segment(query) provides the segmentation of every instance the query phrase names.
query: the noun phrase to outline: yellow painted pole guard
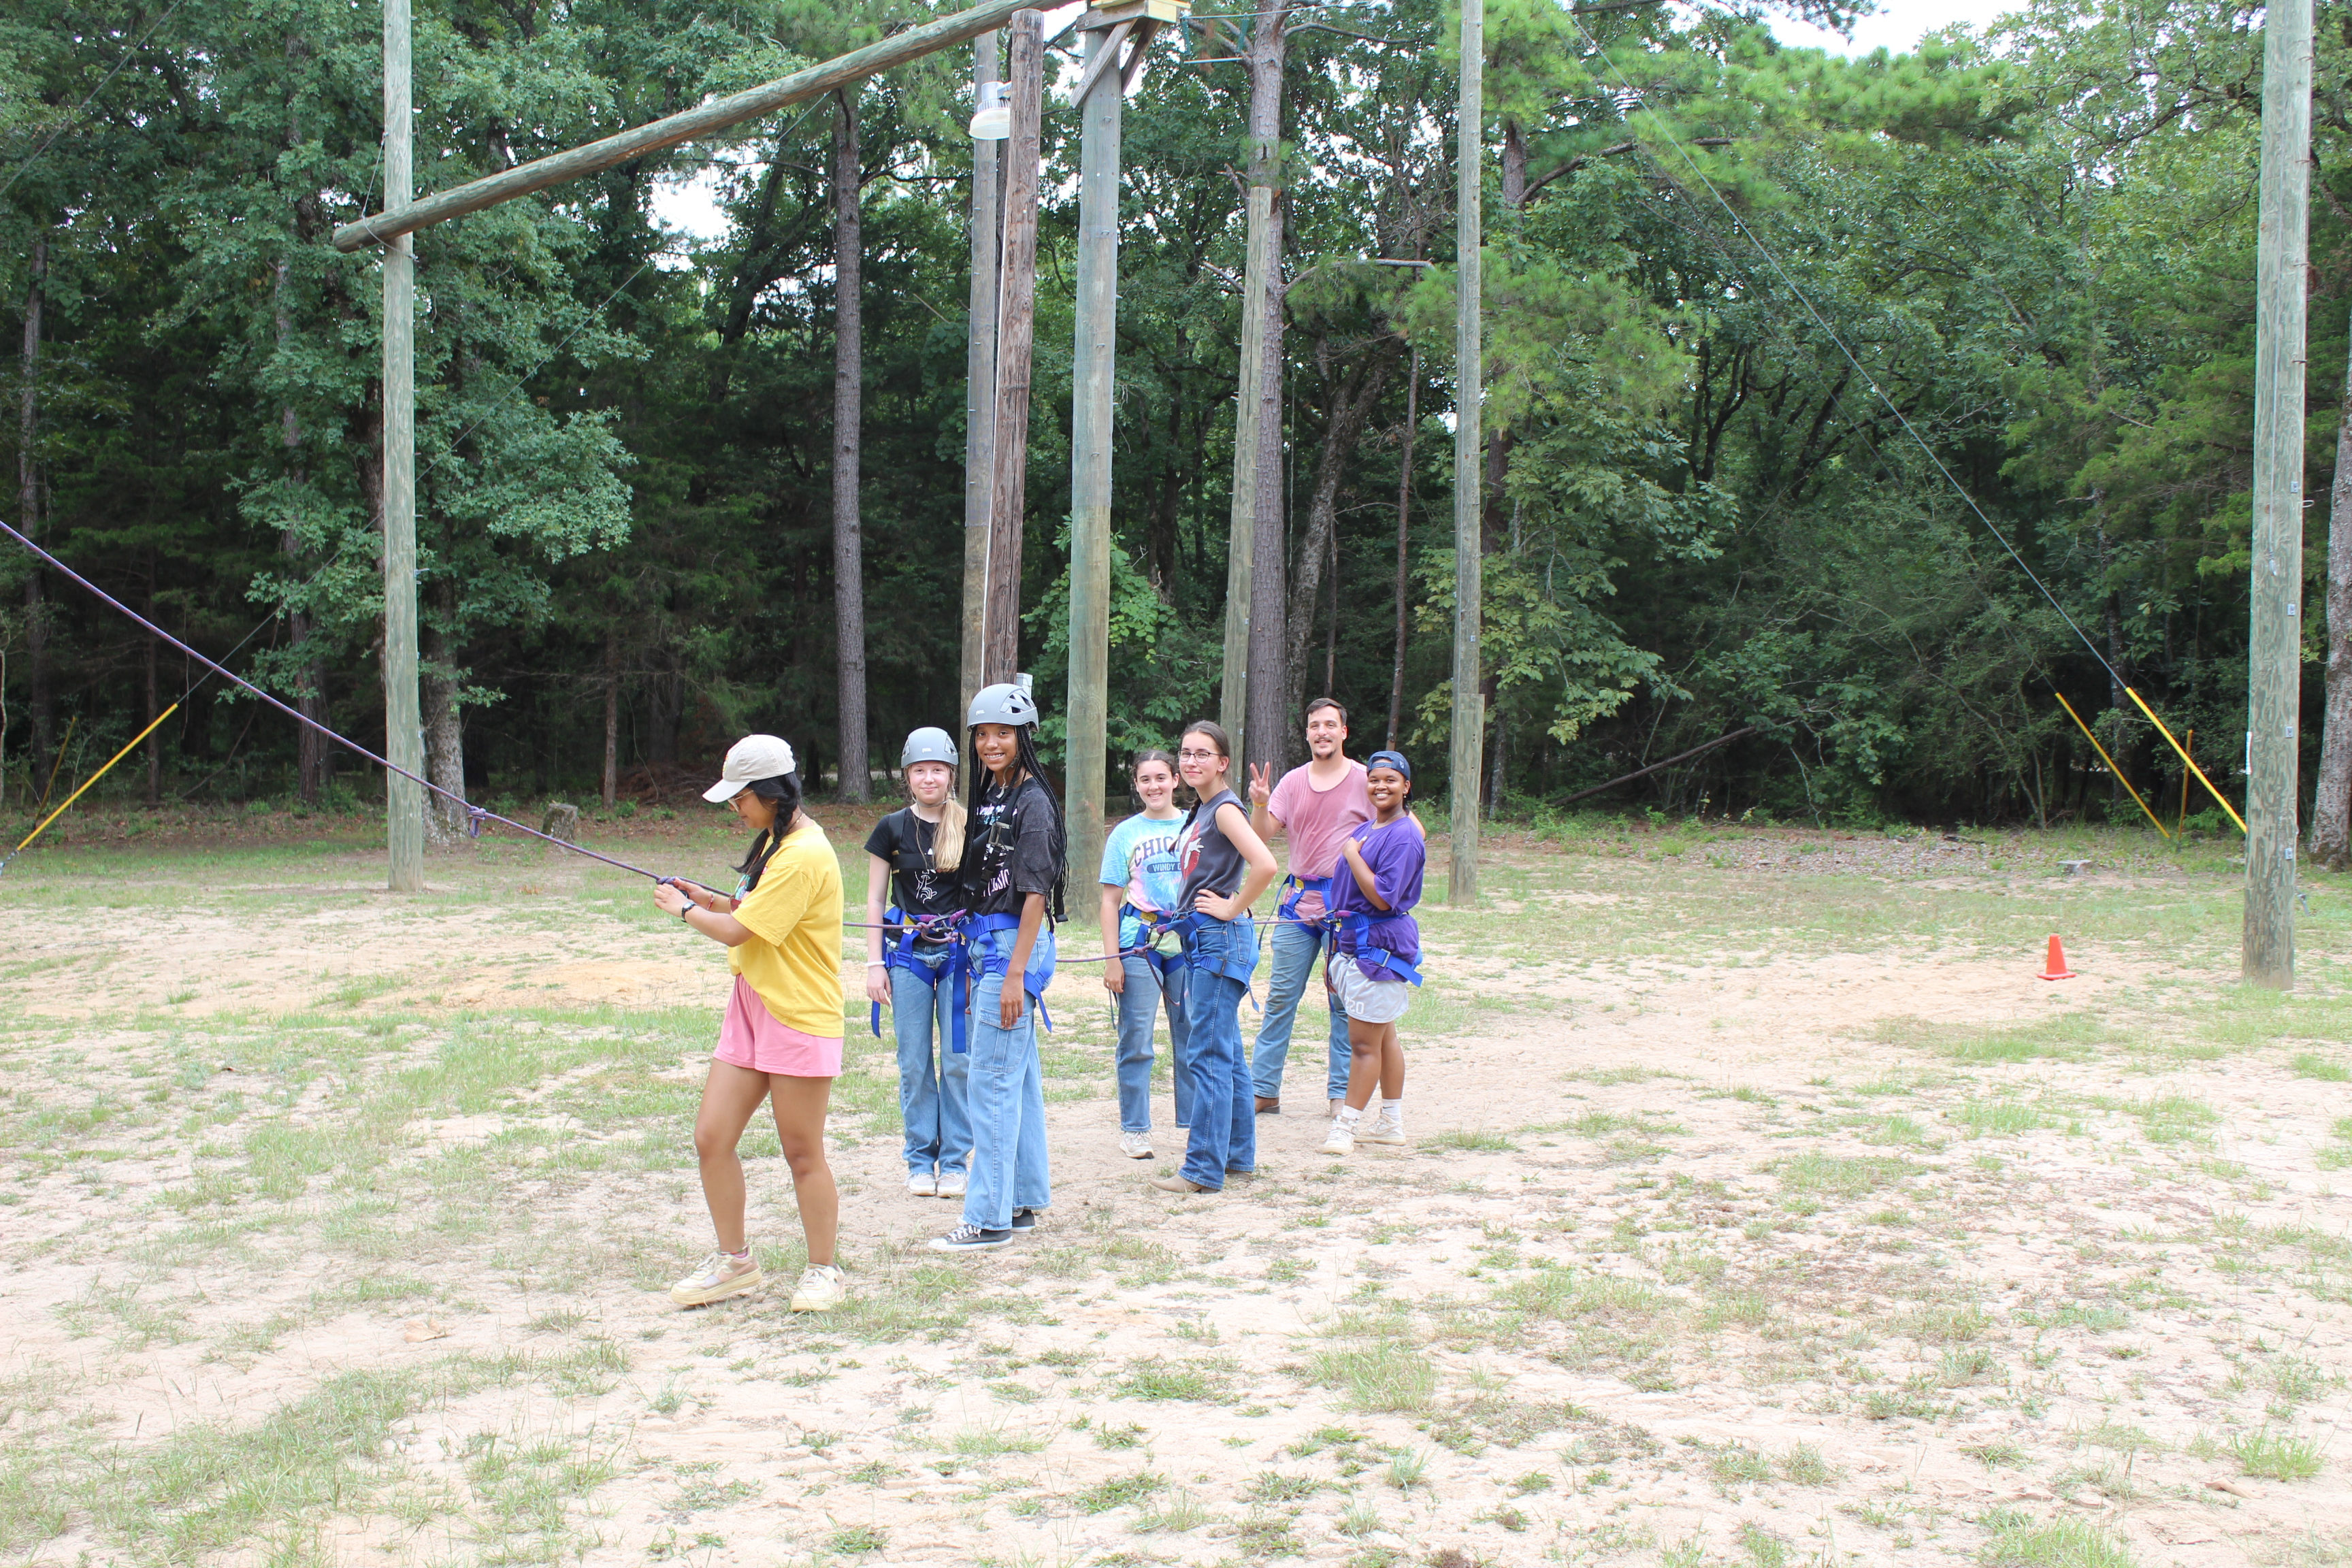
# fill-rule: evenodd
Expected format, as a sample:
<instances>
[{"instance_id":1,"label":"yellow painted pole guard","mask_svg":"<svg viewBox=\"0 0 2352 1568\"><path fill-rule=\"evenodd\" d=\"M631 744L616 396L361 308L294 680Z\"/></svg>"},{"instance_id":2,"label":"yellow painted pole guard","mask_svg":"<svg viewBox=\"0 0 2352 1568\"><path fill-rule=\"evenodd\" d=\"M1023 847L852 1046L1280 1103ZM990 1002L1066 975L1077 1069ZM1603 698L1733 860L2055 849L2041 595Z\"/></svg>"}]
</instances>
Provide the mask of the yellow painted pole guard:
<instances>
[{"instance_id":1,"label":"yellow painted pole guard","mask_svg":"<svg viewBox=\"0 0 2352 1568\"><path fill-rule=\"evenodd\" d=\"M173 713L181 704L176 701L164 710L35 828L10 854L20 853L115 765L130 753Z\"/></svg>"},{"instance_id":2,"label":"yellow painted pole guard","mask_svg":"<svg viewBox=\"0 0 2352 1568\"><path fill-rule=\"evenodd\" d=\"M2062 693L2053 693L2093 745L2095 749L2110 768L2114 776L2132 796L2163 837L2168 840L2171 835L2163 828L2161 823L2096 739L2095 734L2071 706Z\"/></svg>"},{"instance_id":3,"label":"yellow painted pole guard","mask_svg":"<svg viewBox=\"0 0 2352 1568\"><path fill-rule=\"evenodd\" d=\"M2189 770L2243 833L2249 832L2244 820L2212 783L2135 689L2126 686L2125 690L2171 745Z\"/></svg>"}]
</instances>

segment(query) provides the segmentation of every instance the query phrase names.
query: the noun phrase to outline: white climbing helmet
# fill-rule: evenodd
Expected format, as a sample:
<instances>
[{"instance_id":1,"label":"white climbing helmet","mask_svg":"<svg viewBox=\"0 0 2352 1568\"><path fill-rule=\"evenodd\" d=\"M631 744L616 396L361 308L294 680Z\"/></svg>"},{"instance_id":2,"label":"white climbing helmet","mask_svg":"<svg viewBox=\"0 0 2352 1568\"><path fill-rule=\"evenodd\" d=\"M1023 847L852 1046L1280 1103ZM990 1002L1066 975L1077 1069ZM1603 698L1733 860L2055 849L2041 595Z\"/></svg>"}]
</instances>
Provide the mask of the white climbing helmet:
<instances>
[{"instance_id":1,"label":"white climbing helmet","mask_svg":"<svg viewBox=\"0 0 2352 1568\"><path fill-rule=\"evenodd\" d=\"M952 738L944 731L936 727L922 727L908 734L902 752L899 766L902 771L917 763L938 763L952 768L958 766L959 753Z\"/></svg>"},{"instance_id":2,"label":"white climbing helmet","mask_svg":"<svg viewBox=\"0 0 2352 1568\"><path fill-rule=\"evenodd\" d=\"M1001 683L982 688L973 698L967 718L968 726L992 724L1028 726L1037 724L1040 716L1037 707L1030 694L1023 686L1011 683Z\"/></svg>"}]
</instances>

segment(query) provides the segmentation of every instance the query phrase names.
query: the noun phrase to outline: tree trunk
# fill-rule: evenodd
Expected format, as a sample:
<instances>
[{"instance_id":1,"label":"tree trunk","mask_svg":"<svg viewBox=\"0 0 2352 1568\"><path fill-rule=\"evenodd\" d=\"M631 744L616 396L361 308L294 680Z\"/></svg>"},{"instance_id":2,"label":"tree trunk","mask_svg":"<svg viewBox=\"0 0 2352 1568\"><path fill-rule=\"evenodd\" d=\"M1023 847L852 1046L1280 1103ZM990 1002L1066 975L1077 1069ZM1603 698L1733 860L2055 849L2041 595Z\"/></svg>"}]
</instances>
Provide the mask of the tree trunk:
<instances>
[{"instance_id":1,"label":"tree trunk","mask_svg":"<svg viewBox=\"0 0 2352 1568\"><path fill-rule=\"evenodd\" d=\"M1251 81L1248 129L1251 153L1248 184L1274 191L1267 211L1270 263L1264 270L1258 297L1244 299L1243 310L1255 314L1261 330L1253 407L1237 410L1236 441L1253 439L1255 451L1245 710L1243 742L1245 762L1278 772L1299 742L1300 718L1289 697L1290 641L1286 625L1286 543L1283 413L1284 257L1286 206L1281 193L1281 137L1286 48L1287 0L1270 0L1244 54Z\"/></svg>"},{"instance_id":2,"label":"tree trunk","mask_svg":"<svg viewBox=\"0 0 2352 1568\"><path fill-rule=\"evenodd\" d=\"M1414 439L1417 432L1417 401L1419 383L1419 350L1412 350L1408 368L1407 409L1401 442L1400 472L1397 503L1397 537L1394 608L1394 640L1391 693L1387 718L1386 742L1389 749L1397 748L1401 730L1409 624L1410 510Z\"/></svg>"},{"instance_id":3,"label":"tree trunk","mask_svg":"<svg viewBox=\"0 0 2352 1568\"><path fill-rule=\"evenodd\" d=\"M855 88L839 93L833 147L833 181L835 215L835 347L832 487L837 637L839 794L843 800L863 803L870 797L866 645L859 496L862 405L861 233L859 129Z\"/></svg>"},{"instance_id":4,"label":"tree trunk","mask_svg":"<svg viewBox=\"0 0 2352 1568\"><path fill-rule=\"evenodd\" d=\"M1385 384L1391 363L1385 350L1376 350L1359 362L1352 375L1340 383L1334 397L1328 425L1318 457L1307 525L1298 549L1299 565L1287 606L1287 632L1283 683L1284 712L1293 716L1303 715L1308 642L1326 560L1336 541L1338 491L1344 468ZM1295 717L1287 728L1297 729L1303 721Z\"/></svg>"},{"instance_id":5,"label":"tree trunk","mask_svg":"<svg viewBox=\"0 0 2352 1568\"><path fill-rule=\"evenodd\" d=\"M2352 861L2352 365L2348 365L2341 406L2335 470L2331 485L2326 597L2327 652L2325 668L2325 721L2313 820L2311 852L2326 869L2344 870Z\"/></svg>"},{"instance_id":6,"label":"tree trunk","mask_svg":"<svg viewBox=\"0 0 2352 1568\"><path fill-rule=\"evenodd\" d=\"M615 805L617 795L617 768L620 677L617 631L608 631L605 652L604 737L602 780L602 802L608 811Z\"/></svg>"},{"instance_id":7,"label":"tree trunk","mask_svg":"<svg viewBox=\"0 0 2352 1568\"><path fill-rule=\"evenodd\" d=\"M458 673L454 665L454 651L446 633L428 621L422 629L420 684L428 779L449 795L429 794L425 807L426 831L436 843L455 842L466 830L464 757L458 696Z\"/></svg>"},{"instance_id":8,"label":"tree trunk","mask_svg":"<svg viewBox=\"0 0 2352 1568\"><path fill-rule=\"evenodd\" d=\"M1339 552L1336 526L1330 532L1330 553L1327 563L1329 585L1327 602L1328 613L1325 672L1321 689L1328 694L1336 693L1336 648L1339 620Z\"/></svg>"},{"instance_id":9,"label":"tree trunk","mask_svg":"<svg viewBox=\"0 0 2352 1568\"><path fill-rule=\"evenodd\" d=\"M45 237L35 239L31 253L21 355L18 526L28 537L39 539L40 490L36 453L38 416L38 364L45 292L47 245ZM36 790L52 768L56 740L48 656L49 628L43 573L37 563L27 574L26 588L26 636L28 648L27 693L31 735L31 778Z\"/></svg>"}]
</instances>

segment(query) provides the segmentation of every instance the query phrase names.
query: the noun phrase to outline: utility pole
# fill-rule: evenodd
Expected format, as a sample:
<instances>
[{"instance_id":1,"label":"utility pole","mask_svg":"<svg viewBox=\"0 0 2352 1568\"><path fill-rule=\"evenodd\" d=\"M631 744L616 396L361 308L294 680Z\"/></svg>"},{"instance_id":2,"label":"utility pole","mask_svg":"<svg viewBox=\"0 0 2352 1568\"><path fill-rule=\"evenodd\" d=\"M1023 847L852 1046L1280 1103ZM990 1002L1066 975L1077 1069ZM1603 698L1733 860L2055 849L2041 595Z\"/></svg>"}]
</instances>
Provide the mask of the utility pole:
<instances>
[{"instance_id":1,"label":"utility pole","mask_svg":"<svg viewBox=\"0 0 2352 1568\"><path fill-rule=\"evenodd\" d=\"M953 733L962 733L961 719L982 684L982 640L992 469L996 311L999 285L999 142L993 139L972 140L971 267L968 310L966 488L961 679ZM974 109L985 106L989 87L999 81L998 38L992 31L974 40Z\"/></svg>"},{"instance_id":2,"label":"utility pole","mask_svg":"<svg viewBox=\"0 0 2352 1568\"><path fill-rule=\"evenodd\" d=\"M2305 353L2313 0L2275 0L2266 14L2260 184L2251 602L2246 871L2242 973L2249 981L2284 992L2293 984L2301 673L2300 596L2302 587Z\"/></svg>"},{"instance_id":3,"label":"utility pole","mask_svg":"<svg viewBox=\"0 0 2352 1568\"><path fill-rule=\"evenodd\" d=\"M1457 135L1457 309L1454 484L1457 581L1453 663L1450 763L1451 852L1448 902L1459 906L1475 903L1483 725L1480 639L1482 604L1482 447L1481 237L1483 79L1483 0L1462 0Z\"/></svg>"},{"instance_id":4,"label":"utility pole","mask_svg":"<svg viewBox=\"0 0 2352 1568\"><path fill-rule=\"evenodd\" d=\"M1018 666L1019 606L1031 371L1034 325L1034 286L1043 87L1043 13L1032 8L1013 13L1008 73L1011 132L1003 154L1007 162L1003 202L992 445L992 479L983 602L982 685L1012 680Z\"/></svg>"},{"instance_id":5,"label":"utility pole","mask_svg":"<svg viewBox=\"0 0 2352 1568\"><path fill-rule=\"evenodd\" d=\"M414 240L404 231L385 244L383 264L382 353L382 477L384 590L383 671L385 689L386 759L420 777L425 766L418 685L413 342L414 326ZM387 211L407 206L413 198L410 0L383 0L383 174ZM422 786L397 773L386 773L389 887L396 892L424 890L425 803Z\"/></svg>"},{"instance_id":6,"label":"utility pole","mask_svg":"<svg viewBox=\"0 0 2352 1568\"><path fill-rule=\"evenodd\" d=\"M1099 863L1105 829L1111 476L1122 110L1126 77L1118 58L1135 25L1097 8L1082 16L1084 71L1077 104L1081 117L1080 183L1076 281L1072 431L1071 575L1068 637L1067 758L1065 779L1069 864L1084 867Z\"/></svg>"}]
</instances>

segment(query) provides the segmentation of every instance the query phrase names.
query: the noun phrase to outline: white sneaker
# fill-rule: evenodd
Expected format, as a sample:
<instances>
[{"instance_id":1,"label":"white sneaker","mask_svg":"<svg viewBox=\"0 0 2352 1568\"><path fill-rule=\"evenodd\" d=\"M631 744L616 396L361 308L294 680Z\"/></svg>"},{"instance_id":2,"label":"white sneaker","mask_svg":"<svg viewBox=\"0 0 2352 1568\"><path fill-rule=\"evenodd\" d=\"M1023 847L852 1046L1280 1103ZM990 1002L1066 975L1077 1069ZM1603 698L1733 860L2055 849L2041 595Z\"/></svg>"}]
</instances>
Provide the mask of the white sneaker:
<instances>
[{"instance_id":1,"label":"white sneaker","mask_svg":"<svg viewBox=\"0 0 2352 1568\"><path fill-rule=\"evenodd\" d=\"M1335 1117L1332 1121L1326 1139L1321 1147L1321 1152L1327 1155L1343 1157L1352 1153L1357 1138L1356 1124L1352 1120Z\"/></svg>"},{"instance_id":2,"label":"white sneaker","mask_svg":"<svg viewBox=\"0 0 2352 1568\"><path fill-rule=\"evenodd\" d=\"M1402 1145L1407 1142L1400 1119L1383 1114L1367 1130L1358 1134L1358 1140L1367 1143Z\"/></svg>"},{"instance_id":3,"label":"white sneaker","mask_svg":"<svg viewBox=\"0 0 2352 1568\"><path fill-rule=\"evenodd\" d=\"M790 1310L795 1311L824 1310L838 1306L845 1297L845 1279L838 1265L809 1266L801 1277L790 1302Z\"/></svg>"},{"instance_id":4,"label":"white sneaker","mask_svg":"<svg viewBox=\"0 0 2352 1568\"><path fill-rule=\"evenodd\" d=\"M968 1177L966 1173L960 1171L940 1173L937 1184L937 1195L942 1198L961 1198L967 1194Z\"/></svg>"},{"instance_id":5,"label":"white sneaker","mask_svg":"<svg viewBox=\"0 0 2352 1568\"><path fill-rule=\"evenodd\" d=\"M1148 1134L1143 1132L1123 1131L1120 1137L1119 1146L1120 1152L1124 1156L1132 1159L1150 1159L1153 1157L1153 1150Z\"/></svg>"},{"instance_id":6,"label":"white sneaker","mask_svg":"<svg viewBox=\"0 0 2352 1568\"><path fill-rule=\"evenodd\" d=\"M683 1307L700 1306L758 1289L763 1282L760 1266L748 1256L739 1259L727 1253L716 1251L704 1259L695 1271L673 1285L668 1292L673 1302Z\"/></svg>"},{"instance_id":7,"label":"white sneaker","mask_svg":"<svg viewBox=\"0 0 2352 1568\"><path fill-rule=\"evenodd\" d=\"M940 1190L940 1181L935 1172L929 1171L910 1172L908 1183L908 1190L912 1195L937 1196Z\"/></svg>"}]
</instances>

